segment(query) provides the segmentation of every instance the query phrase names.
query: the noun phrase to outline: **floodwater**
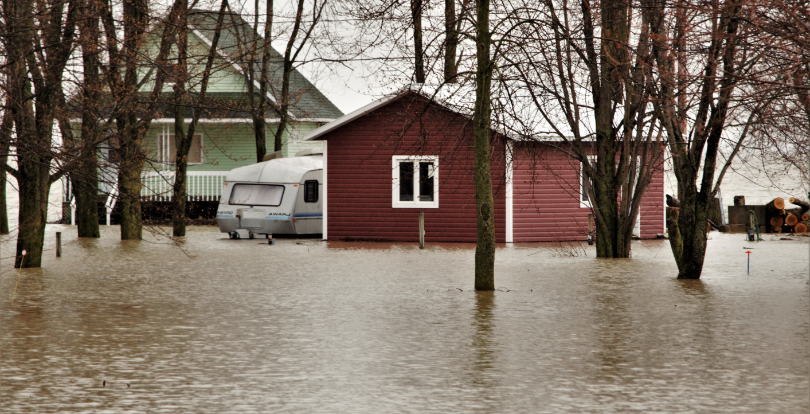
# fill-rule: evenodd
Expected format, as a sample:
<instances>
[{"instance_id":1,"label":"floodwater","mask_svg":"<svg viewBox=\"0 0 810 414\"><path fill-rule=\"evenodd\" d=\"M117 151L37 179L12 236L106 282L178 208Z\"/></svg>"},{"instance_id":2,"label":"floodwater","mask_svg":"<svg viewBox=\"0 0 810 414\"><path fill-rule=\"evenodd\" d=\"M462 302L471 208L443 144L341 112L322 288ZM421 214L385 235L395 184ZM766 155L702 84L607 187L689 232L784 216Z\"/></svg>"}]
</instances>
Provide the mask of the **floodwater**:
<instances>
[{"instance_id":1,"label":"floodwater","mask_svg":"<svg viewBox=\"0 0 810 414\"><path fill-rule=\"evenodd\" d=\"M540 244L507 245L497 249L496 293L473 292L473 245L461 244L430 245L422 251L412 244L325 242L313 239L284 239L269 247L263 240L227 240L213 228L193 228L182 250L157 237L139 242L120 242L116 227L105 229L100 240L77 240L72 227L55 225L48 227L48 248L53 248L53 231L63 231L64 257L58 259L49 251L41 269L22 270L13 308L10 302L17 276L8 259L2 260L0 291L0 412L218 413L233 412L364 413L404 412L547 413L662 412L805 413L810 411L810 299L808 281L808 238L745 243L741 234L713 234L702 281L678 281L667 241L635 242L632 260L596 260L593 248ZM11 240L0 245L0 256L7 257L14 244ZM751 251L751 271L746 275L746 250Z\"/></svg>"}]
</instances>

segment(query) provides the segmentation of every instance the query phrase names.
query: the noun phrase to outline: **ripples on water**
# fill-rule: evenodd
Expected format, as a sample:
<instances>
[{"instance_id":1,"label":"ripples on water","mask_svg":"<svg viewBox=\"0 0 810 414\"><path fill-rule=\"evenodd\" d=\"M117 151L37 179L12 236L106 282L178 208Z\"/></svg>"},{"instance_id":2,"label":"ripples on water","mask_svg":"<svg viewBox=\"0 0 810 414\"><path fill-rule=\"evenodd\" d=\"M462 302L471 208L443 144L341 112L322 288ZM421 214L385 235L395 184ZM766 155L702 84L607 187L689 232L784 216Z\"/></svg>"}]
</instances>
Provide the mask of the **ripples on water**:
<instances>
[{"instance_id":1,"label":"ripples on water","mask_svg":"<svg viewBox=\"0 0 810 414\"><path fill-rule=\"evenodd\" d=\"M680 281L666 241L634 242L631 260L595 260L593 248L584 247L588 256L566 257L570 250L543 244L507 245L497 250L496 293L473 292L473 244L432 245L423 251L406 244L323 242L319 240L280 240L272 247L259 240L226 240L212 228L194 228L182 251L159 240L120 242L116 227L104 230L101 240L78 240L69 226L49 226L48 242L57 230L63 231L65 257L57 260L49 250L42 269L23 270L14 307L9 304L16 276L9 260L3 260L0 293L0 412L308 412L323 413L436 412L549 412L572 413L631 412L746 412L801 413L810 411L810 302L808 292L808 239L746 243L741 235L713 234L702 281ZM746 276L744 247L753 247L751 274ZM12 251L14 241L2 243L0 256Z\"/></svg>"}]
</instances>

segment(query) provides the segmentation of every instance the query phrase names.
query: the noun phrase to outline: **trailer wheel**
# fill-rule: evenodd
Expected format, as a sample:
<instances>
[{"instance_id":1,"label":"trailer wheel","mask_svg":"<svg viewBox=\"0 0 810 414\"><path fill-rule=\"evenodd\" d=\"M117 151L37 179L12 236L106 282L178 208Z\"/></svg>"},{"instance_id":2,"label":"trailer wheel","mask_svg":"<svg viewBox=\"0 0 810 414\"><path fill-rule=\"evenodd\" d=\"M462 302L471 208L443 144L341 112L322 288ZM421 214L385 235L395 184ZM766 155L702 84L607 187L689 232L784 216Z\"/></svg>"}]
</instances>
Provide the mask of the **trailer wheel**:
<instances>
[{"instance_id":1,"label":"trailer wheel","mask_svg":"<svg viewBox=\"0 0 810 414\"><path fill-rule=\"evenodd\" d=\"M240 239L240 236L238 232L234 231L234 239Z\"/></svg>"},{"instance_id":2,"label":"trailer wheel","mask_svg":"<svg viewBox=\"0 0 810 414\"><path fill-rule=\"evenodd\" d=\"M254 239L254 235L253 233L249 233L249 239Z\"/></svg>"}]
</instances>

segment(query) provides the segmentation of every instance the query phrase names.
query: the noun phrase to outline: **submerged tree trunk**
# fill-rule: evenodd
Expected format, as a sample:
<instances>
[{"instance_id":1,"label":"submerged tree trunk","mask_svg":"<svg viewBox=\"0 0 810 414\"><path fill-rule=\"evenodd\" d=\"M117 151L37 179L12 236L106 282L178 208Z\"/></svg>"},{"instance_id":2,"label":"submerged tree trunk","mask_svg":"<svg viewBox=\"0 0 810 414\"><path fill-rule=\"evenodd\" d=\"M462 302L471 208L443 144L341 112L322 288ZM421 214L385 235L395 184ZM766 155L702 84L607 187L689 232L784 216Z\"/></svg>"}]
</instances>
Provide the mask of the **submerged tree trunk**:
<instances>
[{"instance_id":1,"label":"submerged tree trunk","mask_svg":"<svg viewBox=\"0 0 810 414\"><path fill-rule=\"evenodd\" d=\"M701 275L707 246L707 228L708 212L710 203L702 191L698 192L696 187L694 178L691 183L684 186L679 198L680 206L677 221L679 230L669 236L671 246L674 252L679 249L681 254L675 257L679 270L678 279L699 279ZM680 179L685 177L677 177Z\"/></svg>"},{"instance_id":2,"label":"submerged tree trunk","mask_svg":"<svg viewBox=\"0 0 810 414\"><path fill-rule=\"evenodd\" d=\"M0 163L7 165L9 151L10 147L11 133L13 124L12 111L7 109L4 113L2 121L0 125ZM0 234L9 234L8 214L7 195L6 191L7 183L7 172L0 168Z\"/></svg>"},{"instance_id":3,"label":"submerged tree trunk","mask_svg":"<svg viewBox=\"0 0 810 414\"><path fill-rule=\"evenodd\" d=\"M22 98L17 102L26 102L18 107L19 111L16 117L15 128L17 132L17 150L19 203L18 226L15 267L40 267L42 255L45 229L47 218L48 198L50 186L50 171L51 157L42 152L41 148L50 148L50 133L38 135L34 117L33 95L30 81L21 77L14 82L18 88L12 98ZM18 70L17 75L24 75L24 71ZM41 105L37 105L37 109L43 109ZM27 252L23 260L23 252Z\"/></svg>"},{"instance_id":4,"label":"submerged tree trunk","mask_svg":"<svg viewBox=\"0 0 810 414\"><path fill-rule=\"evenodd\" d=\"M141 175L145 162L140 145L140 140L129 138L130 142L121 144L121 159L118 177L120 214L121 214L121 240L142 240L142 210L140 197L142 186ZM128 132L125 134L132 134L135 132ZM127 130L132 130L128 126Z\"/></svg>"},{"instance_id":5,"label":"submerged tree trunk","mask_svg":"<svg viewBox=\"0 0 810 414\"><path fill-rule=\"evenodd\" d=\"M477 242L475 256L475 290L494 290L495 233L494 220L494 203L490 165L491 137L491 85L493 66L490 56L491 36L489 26L489 0L477 0L476 46L477 60L476 85L476 101L473 122L473 128L475 155L474 174L477 209Z\"/></svg>"},{"instance_id":6,"label":"submerged tree trunk","mask_svg":"<svg viewBox=\"0 0 810 414\"><path fill-rule=\"evenodd\" d=\"M138 122L138 117L132 108L126 108L125 113L118 122L119 130L121 137L120 147L121 159L118 178L121 221L121 240L142 240L142 213L140 196L142 186L141 175L145 162L145 157L142 146L142 136L143 132ZM143 41L148 20L148 3L144 0L131 0L124 3L123 9L124 21L124 42L122 51L125 68L122 89L122 98L134 101L139 89L137 71L139 57L138 53Z\"/></svg>"},{"instance_id":7,"label":"submerged tree trunk","mask_svg":"<svg viewBox=\"0 0 810 414\"><path fill-rule=\"evenodd\" d=\"M23 267L28 268L41 266L45 229L47 221L48 198L50 186L49 180L50 172L47 166L36 161L43 161L35 157L26 157L19 160L20 181L26 184L19 186L19 230L16 249L17 257L15 263L16 268ZM27 253L23 260L23 250Z\"/></svg>"},{"instance_id":8,"label":"submerged tree trunk","mask_svg":"<svg viewBox=\"0 0 810 414\"><path fill-rule=\"evenodd\" d=\"M192 137L187 137L184 128L186 107L183 103L186 99L187 56L188 36L188 7L187 0L181 0L181 10L178 22L179 29L177 47L178 62L175 67L174 104L175 115L174 120L174 134L176 154L174 154L175 168L175 175L172 190L172 200L173 236L177 237L186 236L186 209L187 203L186 182L188 162L188 156L191 145Z\"/></svg>"},{"instance_id":9,"label":"submerged tree trunk","mask_svg":"<svg viewBox=\"0 0 810 414\"><path fill-rule=\"evenodd\" d=\"M97 6L96 0L91 0L84 6L80 29L80 39L82 51L83 71L81 138L80 149L78 153L79 158L76 169L71 175L72 188L76 201L76 220L78 237L85 237L96 238L100 237L97 206L98 188L98 161L97 157L98 125L99 94L101 87L97 57L99 36Z\"/></svg>"}]
</instances>

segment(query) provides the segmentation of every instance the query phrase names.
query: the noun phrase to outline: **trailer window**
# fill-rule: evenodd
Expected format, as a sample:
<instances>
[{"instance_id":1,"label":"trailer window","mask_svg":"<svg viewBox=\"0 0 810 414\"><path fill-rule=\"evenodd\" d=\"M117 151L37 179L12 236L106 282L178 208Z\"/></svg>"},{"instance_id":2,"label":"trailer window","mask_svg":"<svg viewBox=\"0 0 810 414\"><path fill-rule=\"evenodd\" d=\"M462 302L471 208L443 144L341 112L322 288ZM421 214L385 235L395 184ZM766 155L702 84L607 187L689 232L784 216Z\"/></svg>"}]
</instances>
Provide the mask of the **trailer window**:
<instances>
[{"instance_id":1,"label":"trailer window","mask_svg":"<svg viewBox=\"0 0 810 414\"><path fill-rule=\"evenodd\" d=\"M229 204L234 205L265 206L280 206L284 191L284 185L246 184L235 184L232 189Z\"/></svg>"},{"instance_id":2,"label":"trailer window","mask_svg":"<svg viewBox=\"0 0 810 414\"><path fill-rule=\"evenodd\" d=\"M319 184L317 180L306 180L304 186L304 201L308 203L317 202L319 197L318 190Z\"/></svg>"}]
</instances>

